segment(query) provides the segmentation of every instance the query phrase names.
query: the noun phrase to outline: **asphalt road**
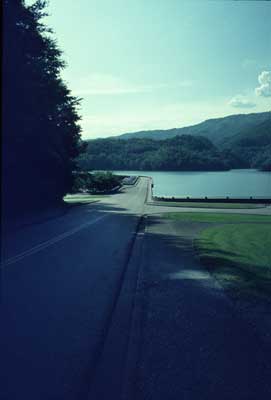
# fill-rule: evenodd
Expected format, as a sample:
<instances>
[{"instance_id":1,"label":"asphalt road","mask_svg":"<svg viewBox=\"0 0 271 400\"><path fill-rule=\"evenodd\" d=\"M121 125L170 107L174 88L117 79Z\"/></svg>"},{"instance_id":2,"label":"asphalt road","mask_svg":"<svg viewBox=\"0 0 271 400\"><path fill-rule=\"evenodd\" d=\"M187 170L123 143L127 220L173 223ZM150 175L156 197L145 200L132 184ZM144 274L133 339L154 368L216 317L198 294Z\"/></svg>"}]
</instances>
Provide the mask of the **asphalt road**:
<instances>
[{"instance_id":1,"label":"asphalt road","mask_svg":"<svg viewBox=\"0 0 271 400\"><path fill-rule=\"evenodd\" d=\"M74 399L87 398L92 389L93 380L106 340L123 283L127 278L127 270L136 238L135 233L138 228L145 201L147 182L142 179L136 187L131 187L119 194L110 197L102 203L74 208L65 215L39 224L24 228L4 238L2 245L2 274L1 351L1 370L0 399L14 400L24 398L29 400ZM129 309L126 315L120 318L129 320ZM133 276L131 285L137 280Z\"/></svg>"},{"instance_id":2,"label":"asphalt road","mask_svg":"<svg viewBox=\"0 0 271 400\"><path fill-rule=\"evenodd\" d=\"M1 371L0 400L32 400L128 399L132 399L132 393L139 400L152 399L153 381L156 385L156 395L166 399L180 399L173 394L167 398L165 391L168 385L185 386L185 373L181 382L179 377L167 373L165 367L160 364L160 372L167 380L159 393L159 380L150 380L145 377L157 373L157 367L146 362L146 358L138 359L153 332L167 332L174 338L175 331L169 326L175 322L165 318L164 331L162 319L153 322L153 328L142 331L143 325L152 327L148 319L143 323L141 319L146 294L144 287L149 285L148 276L143 275L150 265L154 268L155 264L146 264L146 260L153 254L153 260L159 261L157 254L161 255L161 264L165 262L162 256L165 241L145 240L145 219L142 215L166 211L173 211L173 207L157 207L148 202L148 179L142 178L135 187L126 187L121 193L109 196L101 202L71 209L67 214L23 228L3 237L1 278L2 288L0 345L1 349ZM153 339L153 346L147 346L145 354L151 350L163 359L163 351ZM256 213L269 213L270 209L243 210L243 212ZM154 312L159 307L157 301L149 299L154 305ZM195 397L182 397L195 400L201 398L196 391ZM139 362L142 373L138 376L136 370ZM135 388L137 376L142 389ZM169 355L181 349L173 346ZM187 297L187 314L191 302ZM190 392L176 391L177 395ZM203 318L197 323L205 325ZM180 212L188 209L175 208ZM197 320L197 312L192 315ZM167 249L167 257L171 257Z\"/></svg>"}]
</instances>

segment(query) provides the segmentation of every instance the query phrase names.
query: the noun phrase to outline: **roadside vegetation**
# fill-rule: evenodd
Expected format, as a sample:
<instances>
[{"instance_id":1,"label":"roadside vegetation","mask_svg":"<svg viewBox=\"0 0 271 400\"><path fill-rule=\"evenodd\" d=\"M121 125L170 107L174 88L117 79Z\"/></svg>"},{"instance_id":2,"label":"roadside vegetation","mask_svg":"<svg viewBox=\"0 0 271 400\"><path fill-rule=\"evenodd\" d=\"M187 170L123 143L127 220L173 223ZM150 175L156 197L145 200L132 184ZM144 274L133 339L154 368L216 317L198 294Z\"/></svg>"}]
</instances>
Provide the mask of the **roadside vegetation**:
<instances>
[{"instance_id":1,"label":"roadside vegetation","mask_svg":"<svg viewBox=\"0 0 271 400\"><path fill-rule=\"evenodd\" d=\"M84 148L84 144L81 139L80 116L78 110L81 101L72 95L68 87L61 77L61 72L65 66L62 56L62 52L57 45L53 33L42 21L47 14L45 10L46 2L42 0L34 2L31 6L27 6L23 0L3 0L3 93L3 133L2 196L5 215L19 215L28 210L44 209L55 203L60 203L64 195L71 190L73 183L72 171L76 170L76 158Z\"/></svg>"},{"instance_id":2,"label":"roadside vegetation","mask_svg":"<svg viewBox=\"0 0 271 400\"><path fill-rule=\"evenodd\" d=\"M116 175L110 172L75 172L74 175L73 185L71 193L76 193L81 192L91 194L108 192L120 187L123 177L118 175Z\"/></svg>"},{"instance_id":3,"label":"roadside vegetation","mask_svg":"<svg viewBox=\"0 0 271 400\"><path fill-rule=\"evenodd\" d=\"M250 300L254 298L271 299L271 293L271 216L231 214L189 213L169 213L166 217L180 221L187 221L199 223L204 223L202 231L194 242L197 253L202 263L224 288L233 299L245 299Z\"/></svg>"}]
</instances>

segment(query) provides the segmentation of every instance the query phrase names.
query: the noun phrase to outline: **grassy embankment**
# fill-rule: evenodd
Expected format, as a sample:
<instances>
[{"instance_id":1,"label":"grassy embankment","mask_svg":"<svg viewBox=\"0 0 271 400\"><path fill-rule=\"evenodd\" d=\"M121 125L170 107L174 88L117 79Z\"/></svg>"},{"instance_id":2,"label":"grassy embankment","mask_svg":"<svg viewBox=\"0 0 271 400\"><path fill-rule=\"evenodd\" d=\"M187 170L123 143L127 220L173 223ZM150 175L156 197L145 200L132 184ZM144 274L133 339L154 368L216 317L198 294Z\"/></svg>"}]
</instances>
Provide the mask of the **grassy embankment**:
<instances>
[{"instance_id":1,"label":"grassy embankment","mask_svg":"<svg viewBox=\"0 0 271 400\"><path fill-rule=\"evenodd\" d=\"M166 216L176 220L203 223L210 223L209 227L202 230L195 242L195 247L201 261L211 273L226 290L232 298L237 299L243 298L248 299L256 298L271 299L271 216L249 215L189 213L171 213Z\"/></svg>"},{"instance_id":2,"label":"grassy embankment","mask_svg":"<svg viewBox=\"0 0 271 400\"><path fill-rule=\"evenodd\" d=\"M161 206L167 206L195 208L208 208L229 209L248 209L261 208L266 206L262 204L244 203L223 203L193 202L179 201L181 202L169 201L161 201L157 200L159 201L155 201L155 204Z\"/></svg>"}]
</instances>

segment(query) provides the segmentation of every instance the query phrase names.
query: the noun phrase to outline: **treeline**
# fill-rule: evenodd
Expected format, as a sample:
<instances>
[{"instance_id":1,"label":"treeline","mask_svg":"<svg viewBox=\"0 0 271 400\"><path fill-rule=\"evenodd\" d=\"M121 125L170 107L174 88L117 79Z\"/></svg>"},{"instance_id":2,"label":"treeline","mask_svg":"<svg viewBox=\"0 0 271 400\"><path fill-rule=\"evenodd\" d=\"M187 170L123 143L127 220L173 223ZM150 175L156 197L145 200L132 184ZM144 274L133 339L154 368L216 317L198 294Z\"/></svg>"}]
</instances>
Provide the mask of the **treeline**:
<instances>
[{"instance_id":1,"label":"treeline","mask_svg":"<svg viewBox=\"0 0 271 400\"><path fill-rule=\"evenodd\" d=\"M115 139L100 139L88 141L86 152L78 158L78 165L84 170L162 170L166 171L173 170L189 170L187 171L202 170L210 171L219 170L226 170L230 168L232 163L239 161L234 159L234 155L221 152L207 139L202 137L195 137L188 135L182 135L174 138L160 141L149 139L131 139L127 140Z\"/></svg>"},{"instance_id":2,"label":"treeline","mask_svg":"<svg viewBox=\"0 0 271 400\"><path fill-rule=\"evenodd\" d=\"M36 2L31 6L26 6L24 0L3 0L3 85L2 89L3 105L3 137L2 141L3 149L2 194L5 213L9 211L14 212L32 208L38 205L43 207L61 200L64 194L71 190L72 184L72 172L76 166L75 160L82 149L78 110L79 100L72 96L68 88L61 78L60 73L65 66L61 56L61 51L58 47L51 31L41 22L46 13L44 9L47 2L40 0Z\"/></svg>"},{"instance_id":3,"label":"treeline","mask_svg":"<svg viewBox=\"0 0 271 400\"><path fill-rule=\"evenodd\" d=\"M181 135L173 138L161 140L156 140L148 138L132 138L124 140L117 138L100 139L88 141L85 154L81 155L78 160L79 166L84 170L161 170L165 171L170 170L183 170L187 171L200 170L210 171L215 170L226 170L236 168L255 168L267 171L271 171L271 117L255 126L242 130L238 134L233 136L229 135L220 145L215 146L210 140L205 137L188 135Z\"/></svg>"}]
</instances>

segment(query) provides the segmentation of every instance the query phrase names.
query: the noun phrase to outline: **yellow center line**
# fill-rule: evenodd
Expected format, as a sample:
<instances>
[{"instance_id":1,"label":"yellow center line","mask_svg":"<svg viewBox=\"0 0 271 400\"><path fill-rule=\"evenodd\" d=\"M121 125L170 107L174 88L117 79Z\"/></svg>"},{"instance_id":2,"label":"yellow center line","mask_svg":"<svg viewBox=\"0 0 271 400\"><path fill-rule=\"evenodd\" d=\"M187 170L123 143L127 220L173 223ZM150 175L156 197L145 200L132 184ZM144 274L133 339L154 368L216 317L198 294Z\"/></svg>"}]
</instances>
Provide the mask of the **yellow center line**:
<instances>
[{"instance_id":1,"label":"yellow center line","mask_svg":"<svg viewBox=\"0 0 271 400\"><path fill-rule=\"evenodd\" d=\"M77 227L63 233L53 238L33 247L19 254L8 259L3 261L1 264L1 268L3 268L7 266L15 263L31 255L35 254L40 251L65 239L73 235L83 229L96 223L100 221L108 216L108 214L100 216L93 220L84 224L82 224Z\"/></svg>"}]
</instances>

